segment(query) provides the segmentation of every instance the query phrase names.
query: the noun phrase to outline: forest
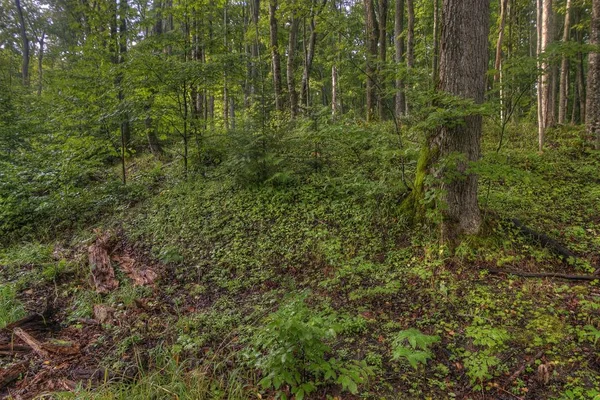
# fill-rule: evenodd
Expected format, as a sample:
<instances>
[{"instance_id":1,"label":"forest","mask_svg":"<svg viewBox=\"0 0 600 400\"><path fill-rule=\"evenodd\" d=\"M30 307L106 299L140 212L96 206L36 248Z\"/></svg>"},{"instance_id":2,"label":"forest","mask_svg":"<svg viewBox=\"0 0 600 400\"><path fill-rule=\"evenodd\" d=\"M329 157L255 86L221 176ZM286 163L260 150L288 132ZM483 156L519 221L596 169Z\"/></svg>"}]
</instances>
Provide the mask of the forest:
<instances>
[{"instance_id":1,"label":"forest","mask_svg":"<svg viewBox=\"0 0 600 400\"><path fill-rule=\"evenodd\" d=\"M523 399L600 399L600 0L0 0L0 399L178 399Z\"/></svg>"}]
</instances>

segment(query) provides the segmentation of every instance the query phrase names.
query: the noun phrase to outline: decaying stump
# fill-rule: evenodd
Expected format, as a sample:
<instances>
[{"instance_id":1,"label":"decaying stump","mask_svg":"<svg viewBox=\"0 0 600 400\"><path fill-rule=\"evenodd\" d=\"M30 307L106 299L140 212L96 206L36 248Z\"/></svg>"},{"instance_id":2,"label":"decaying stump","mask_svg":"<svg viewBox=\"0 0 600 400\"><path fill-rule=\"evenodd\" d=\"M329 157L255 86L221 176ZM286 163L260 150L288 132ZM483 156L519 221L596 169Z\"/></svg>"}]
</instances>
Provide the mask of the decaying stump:
<instances>
[{"instance_id":1,"label":"decaying stump","mask_svg":"<svg viewBox=\"0 0 600 400\"><path fill-rule=\"evenodd\" d=\"M111 234L109 232L105 232L96 239L95 243L88 248L89 258L89 263L91 270L92 279L96 292L101 293L107 293L119 287L119 283L115 278L115 274L113 269L108 251L110 247Z\"/></svg>"}]
</instances>

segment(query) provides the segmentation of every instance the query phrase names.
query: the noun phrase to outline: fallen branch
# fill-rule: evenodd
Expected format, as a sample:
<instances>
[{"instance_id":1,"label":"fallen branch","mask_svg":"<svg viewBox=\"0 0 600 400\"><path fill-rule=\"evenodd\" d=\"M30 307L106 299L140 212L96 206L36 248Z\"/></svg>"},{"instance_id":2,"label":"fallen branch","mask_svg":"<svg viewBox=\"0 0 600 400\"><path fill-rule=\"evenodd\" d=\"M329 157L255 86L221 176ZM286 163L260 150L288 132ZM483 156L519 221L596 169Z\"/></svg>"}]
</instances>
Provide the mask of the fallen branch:
<instances>
[{"instance_id":1,"label":"fallen branch","mask_svg":"<svg viewBox=\"0 0 600 400\"><path fill-rule=\"evenodd\" d=\"M42 344L30 335L20 328L15 328L13 332L17 336L22 340L36 353L43 358L48 358L49 354L42 346Z\"/></svg>"},{"instance_id":2,"label":"fallen branch","mask_svg":"<svg viewBox=\"0 0 600 400\"><path fill-rule=\"evenodd\" d=\"M584 275L546 272L537 273L508 270L491 268L484 268L489 272L493 274L508 274L517 276L521 277L534 278L555 278L569 280L589 281L600 280L600 275Z\"/></svg>"},{"instance_id":3,"label":"fallen branch","mask_svg":"<svg viewBox=\"0 0 600 400\"><path fill-rule=\"evenodd\" d=\"M528 367L532 365L535 361L543 356L544 352L544 350L540 350L537 354L524 364L508 378L507 382L510 383L517 379L524 370Z\"/></svg>"},{"instance_id":4,"label":"fallen branch","mask_svg":"<svg viewBox=\"0 0 600 400\"><path fill-rule=\"evenodd\" d=\"M520 220L514 218L509 220L523 235L529 237L554 253L562 257L565 262L571 257L577 258L577 255L568 249L557 241L542 233L540 233L524 225Z\"/></svg>"}]
</instances>

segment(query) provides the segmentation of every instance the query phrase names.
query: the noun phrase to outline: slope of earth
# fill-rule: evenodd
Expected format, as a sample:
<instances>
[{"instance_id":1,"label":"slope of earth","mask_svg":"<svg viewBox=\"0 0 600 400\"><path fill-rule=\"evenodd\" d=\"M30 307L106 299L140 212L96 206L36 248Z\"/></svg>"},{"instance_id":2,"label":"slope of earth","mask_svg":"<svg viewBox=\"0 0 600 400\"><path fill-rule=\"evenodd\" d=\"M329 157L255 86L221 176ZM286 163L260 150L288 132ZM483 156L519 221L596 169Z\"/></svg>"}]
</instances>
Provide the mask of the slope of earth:
<instances>
[{"instance_id":1,"label":"slope of earth","mask_svg":"<svg viewBox=\"0 0 600 400\"><path fill-rule=\"evenodd\" d=\"M569 140L554 140L545 155L525 150L516 136L506 151L487 151L481 166L481 199L487 221L482 236L468 238L452 252L440 245L431 223L411 227L399 210L404 190L355 171L335 176L318 174L284 185L241 186L228 178L175 179L167 167L160 172L166 176L158 194L99 225L56 243L15 246L2 252L0 307L0 382L2 397L26 399L49 393L58 398L123 399L175 398L180 399L314 398L499 399L596 399L600 394L600 280L594 280L600 252L600 209L599 154L588 150L572 135ZM104 237L109 237L105 249L119 286L99 290L88 261L90 249ZM508 222L511 217L559 241L575 256L563 260ZM546 277L521 277L509 273L566 273L591 277L588 282ZM154 271L153 279L135 279L144 270Z\"/></svg>"}]
</instances>

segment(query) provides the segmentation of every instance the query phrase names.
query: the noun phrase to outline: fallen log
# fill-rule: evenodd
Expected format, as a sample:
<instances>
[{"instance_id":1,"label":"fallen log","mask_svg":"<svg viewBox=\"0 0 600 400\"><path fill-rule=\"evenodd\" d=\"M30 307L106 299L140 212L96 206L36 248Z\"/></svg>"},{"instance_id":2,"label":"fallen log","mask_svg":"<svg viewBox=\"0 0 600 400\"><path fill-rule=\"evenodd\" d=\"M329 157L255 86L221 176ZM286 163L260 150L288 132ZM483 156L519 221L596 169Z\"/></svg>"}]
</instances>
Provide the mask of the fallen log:
<instances>
[{"instance_id":1,"label":"fallen log","mask_svg":"<svg viewBox=\"0 0 600 400\"><path fill-rule=\"evenodd\" d=\"M490 268L482 268L493 274L506 274L529 278L555 278L568 280L583 281L589 281L600 280L600 275L590 275L568 274L563 273L543 272L539 273L525 272L510 270Z\"/></svg>"},{"instance_id":2,"label":"fallen log","mask_svg":"<svg viewBox=\"0 0 600 400\"><path fill-rule=\"evenodd\" d=\"M17 336L22 340L36 353L43 358L48 358L49 355L47 351L43 348L42 344L30 335L20 328L15 328L13 332Z\"/></svg>"}]
</instances>

